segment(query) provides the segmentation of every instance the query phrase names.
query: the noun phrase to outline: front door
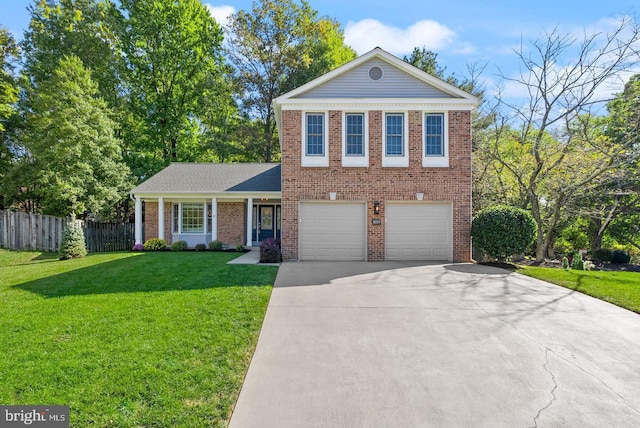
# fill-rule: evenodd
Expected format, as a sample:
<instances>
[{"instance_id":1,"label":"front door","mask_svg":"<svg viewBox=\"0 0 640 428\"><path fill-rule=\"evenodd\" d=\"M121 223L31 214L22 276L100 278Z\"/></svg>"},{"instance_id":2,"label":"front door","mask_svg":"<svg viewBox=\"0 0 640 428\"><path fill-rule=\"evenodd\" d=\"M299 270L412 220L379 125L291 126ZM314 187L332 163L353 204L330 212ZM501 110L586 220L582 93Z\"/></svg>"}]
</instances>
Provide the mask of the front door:
<instances>
[{"instance_id":1,"label":"front door","mask_svg":"<svg viewBox=\"0 0 640 428\"><path fill-rule=\"evenodd\" d=\"M259 208L259 216L258 220L259 228L258 240L261 241L274 237L274 206L264 206L260 205Z\"/></svg>"}]
</instances>

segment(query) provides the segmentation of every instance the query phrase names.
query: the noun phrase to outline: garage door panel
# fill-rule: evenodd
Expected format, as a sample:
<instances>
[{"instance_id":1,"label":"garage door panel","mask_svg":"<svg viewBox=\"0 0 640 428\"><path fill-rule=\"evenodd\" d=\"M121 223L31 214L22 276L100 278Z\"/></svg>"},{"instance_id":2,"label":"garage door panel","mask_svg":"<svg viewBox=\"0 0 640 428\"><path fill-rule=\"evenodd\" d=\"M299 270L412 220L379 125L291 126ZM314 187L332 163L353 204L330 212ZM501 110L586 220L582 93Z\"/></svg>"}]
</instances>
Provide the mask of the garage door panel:
<instances>
[{"instance_id":1,"label":"garage door panel","mask_svg":"<svg viewBox=\"0 0 640 428\"><path fill-rule=\"evenodd\" d=\"M450 204L414 204L387 202L386 209L385 239L386 255L387 260L451 260L452 244L451 208Z\"/></svg>"},{"instance_id":2,"label":"garage door panel","mask_svg":"<svg viewBox=\"0 0 640 428\"><path fill-rule=\"evenodd\" d=\"M365 242L366 212L364 204L360 203L345 204L339 203L322 203L302 202L300 206L300 223L299 228L300 260L364 260L365 254Z\"/></svg>"}]
</instances>

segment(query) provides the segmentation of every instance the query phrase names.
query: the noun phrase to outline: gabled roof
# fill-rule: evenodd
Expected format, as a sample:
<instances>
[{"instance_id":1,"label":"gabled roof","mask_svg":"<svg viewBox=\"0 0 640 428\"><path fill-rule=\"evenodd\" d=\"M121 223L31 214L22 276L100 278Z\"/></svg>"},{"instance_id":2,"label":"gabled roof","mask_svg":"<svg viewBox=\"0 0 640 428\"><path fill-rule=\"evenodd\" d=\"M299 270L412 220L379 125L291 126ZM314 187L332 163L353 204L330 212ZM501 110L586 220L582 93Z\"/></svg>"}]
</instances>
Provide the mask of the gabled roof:
<instances>
[{"instance_id":1,"label":"gabled roof","mask_svg":"<svg viewBox=\"0 0 640 428\"><path fill-rule=\"evenodd\" d=\"M453 98L458 98L474 105L478 103L478 99L474 96L450 84L435 77L400 59L378 47L353 60L293 90L278 97L274 101L275 105L282 104L331 80L349 71L374 58L378 58L420 80L448 94Z\"/></svg>"},{"instance_id":2,"label":"gabled roof","mask_svg":"<svg viewBox=\"0 0 640 428\"><path fill-rule=\"evenodd\" d=\"M375 106L385 110L389 106L396 108L401 105L414 106L420 110L431 106L448 107L463 110L472 110L480 101L474 96L417 68L378 47L349 62L275 99L274 100L274 113L279 128L281 125L282 109L297 109L305 105L313 105L313 108L340 109L340 105L347 106L354 104L360 106L364 105ZM428 86L433 89L432 93L441 95L436 97L404 96L393 97L387 94L383 97L375 95L375 91L368 92L365 96L350 97L346 96L332 97L327 98L313 96L319 92L320 87L330 85L330 81L338 81L362 65L372 60L378 60L390 65L401 73L405 73L413 79L417 85Z\"/></svg>"},{"instance_id":3,"label":"gabled roof","mask_svg":"<svg viewBox=\"0 0 640 428\"><path fill-rule=\"evenodd\" d=\"M234 192L281 192L281 169L280 164L268 163L172 163L166 168L153 176L133 189L131 193L135 195L142 194L212 194Z\"/></svg>"}]
</instances>

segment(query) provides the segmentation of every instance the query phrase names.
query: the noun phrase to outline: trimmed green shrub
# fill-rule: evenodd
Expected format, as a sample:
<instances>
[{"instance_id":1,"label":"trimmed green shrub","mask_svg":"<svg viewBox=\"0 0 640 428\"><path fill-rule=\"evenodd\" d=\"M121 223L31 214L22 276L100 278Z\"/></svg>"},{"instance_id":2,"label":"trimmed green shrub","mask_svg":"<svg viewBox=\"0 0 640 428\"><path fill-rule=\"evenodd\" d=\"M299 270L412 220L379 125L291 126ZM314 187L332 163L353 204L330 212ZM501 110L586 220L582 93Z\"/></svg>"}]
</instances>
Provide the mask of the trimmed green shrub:
<instances>
[{"instance_id":1,"label":"trimmed green shrub","mask_svg":"<svg viewBox=\"0 0 640 428\"><path fill-rule=\"evenodd\" d=\"M602 262L611 262L613 258L613 251L609 249L603 248L601 248L593 252L592 257L594 260Z\"/></svg>"},{"instance_id":2,"label":"trimmed green shrub","mask_svg":"<svg viewBox=\"0 0 640 428\"><path fill-rule=\"evenodd\" d=\"M562 258L562 265L563 269L569 269L569 260L566 256Z\"/></svg>"},{"instance_id":3,"label":"trimmed green shrub","mask_svg":"<svg viewBox=\"0 0 640 428\"><path fill-rule=\"evenodd\" d=\"M66 260L74 258L81 258L86 256L87 254L85 243L84 231L79 225L74 222L70 222L64 227L60 250L60 260Z\"/></svg>"},{"instance_id":4,"label":"trimmed green shrub","mask_svg":"<svg viewBox=\"0 0 640 428\"><path fill-rule=\"evenodd\" d=\"M210 250L215 251L221 251L223 248L223 244L221 241L217 240L209 242L208 246Z\"/></svg>"},{"instance_id":5,"label":"trimmed green shrub","mask_svg":"<svg viewBox=\"0 0 640 428\"><path fill-rule=\"evenodd\" d=\"M177 252L184 251L188 248L188 244L186 241L180 240L172 243L170 247L172 251Z\"/></svg>"},{"instance_id":6,"label":"trimmed green shrub","mask_svg":"<svg viewBox=\"0 0 640 428\"><path fill-rule=\"evenodd\" d=\"M623 250L615 250L612 252L612 256L611 263L616 264L625 264L629 263L631 258L628 252L627 252Z\"/></svg>"},{"instance_id":7,"label":"trimmed green shrub","mask_svg":"<svg viewBox=\"0 0 640 428\"><path fill-rule=\"evenodd\" d=\"M206 246L204 243L198 243L200 244L196 244L195 249L197 251L205 251L207 247Z\"/></svg>"},{"instance_id":8,"label":"trimmed green shrub","mask_svg":"<svg viewBox=\"0 0 640 428\"><path fill-rule=\"evenodd\" d=\"M472 219L472 234L475 246L491 258L499 260L506 260L514 254L525 252L534 240L536 235L536 226L533 218L530 213L518 208L507 206L494 206L481 211Z\"/></svg>"},{"instance_id":9,"label":"trimmed green shrub","mask_svg":"<svg viewBox=\"0 0 640 428\"><path fill-rule=\"evenodd\" d=\"M147 251L161 251L166 249L167 245L165 240L158 238L151 238L146 241L143 245L144 250Z\"/></svg>"},{"instance_id":10,"label":"trimmed green shrub","mask_svg":"<svg viewBox=\"0 0 640 428\"><path fill-rule=\"evenodd\" d=\"M578 251L574 253L573 259L570 267L574 270L584 270L584 263L582 255L582 253Z\"/></svg>"},{"instance_id":11,"label":"trimmed green shrub","mask_svg":"<svg viewBox=\"0 0 640 428\"><path fill-rule=\"evenodd\" d=\"M244 251L244 245L240 244L237 244L236 247L235 246L237 252L241 252Z\"/></svg>"},{"instance_id":12,"label":"trimmed green shrub","mask_svg":"<svg viewBox=\"0 0 640 428\"><path fill-rule=\"evenodd\" d=\"M262 242L260 246L260 263L280 263L282 258L281 257L281 244L279 239L275 238L271 238Z\"/></svg>"}]
</instances>

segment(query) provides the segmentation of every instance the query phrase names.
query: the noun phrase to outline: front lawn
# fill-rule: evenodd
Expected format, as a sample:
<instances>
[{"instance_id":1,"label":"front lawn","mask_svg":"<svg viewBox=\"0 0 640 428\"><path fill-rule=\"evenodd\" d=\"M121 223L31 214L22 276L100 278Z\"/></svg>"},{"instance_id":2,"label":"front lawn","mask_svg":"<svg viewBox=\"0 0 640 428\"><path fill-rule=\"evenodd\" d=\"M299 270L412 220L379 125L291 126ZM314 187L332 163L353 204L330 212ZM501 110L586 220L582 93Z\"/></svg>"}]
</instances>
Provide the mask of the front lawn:
<instances>
[{"instance_id":1,"label":"front lawn","mask_svg":"<svg viewBox=\"0 0 640 428\"><path fill-rule=\"evenodd\" d=\"M532 267L517 267L519 273L546 281L574 290L578 291L638 313L640 313L640 272L587 271L567 270L556 268Z\"/></svg>"},{"instance_id":2,"label":"front lawn","mask_svg":"<svg viewBox=\"0 0 640 428\"><path fill-rule=\"evenodd\" d=\"M72 427L197 427L226 426L256 344L277 269L273 267L225 264L239 254L227 253L122 253L94 254L80 260L58 261L52 254L0 251L0 404L65 404L70 406Z\"/></svg>"}]
</instances>

